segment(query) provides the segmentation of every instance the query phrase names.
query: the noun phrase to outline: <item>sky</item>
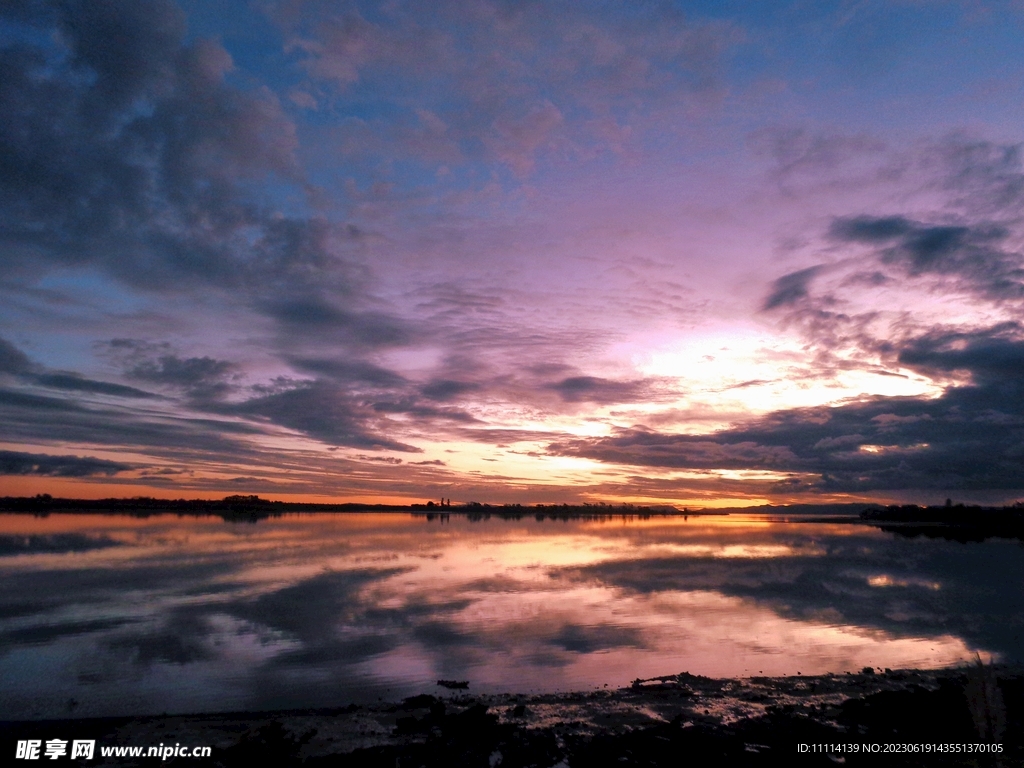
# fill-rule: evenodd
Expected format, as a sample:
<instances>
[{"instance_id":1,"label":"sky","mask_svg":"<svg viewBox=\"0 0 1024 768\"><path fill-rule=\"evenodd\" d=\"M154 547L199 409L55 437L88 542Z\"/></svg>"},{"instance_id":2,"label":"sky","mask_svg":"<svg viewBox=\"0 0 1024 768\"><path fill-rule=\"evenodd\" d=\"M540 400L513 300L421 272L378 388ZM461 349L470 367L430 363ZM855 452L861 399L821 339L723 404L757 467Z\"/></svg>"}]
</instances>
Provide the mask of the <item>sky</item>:
<instances>
[{"instance_id":1,"label":"sky","mask_svg":"<svg viewBox=\"0 0 1024 768\"><path fill-rule=\"evenodd\" d=\"M1014 2L916 0L750 3L464 0L362 2L341 0L10 0L0 13L0 495L216 497L238 493L301 501L671 504L692 507L855 501L1009 503L1024 497L1024 47L1024 5Z\"/></svg>"}]
</instances>

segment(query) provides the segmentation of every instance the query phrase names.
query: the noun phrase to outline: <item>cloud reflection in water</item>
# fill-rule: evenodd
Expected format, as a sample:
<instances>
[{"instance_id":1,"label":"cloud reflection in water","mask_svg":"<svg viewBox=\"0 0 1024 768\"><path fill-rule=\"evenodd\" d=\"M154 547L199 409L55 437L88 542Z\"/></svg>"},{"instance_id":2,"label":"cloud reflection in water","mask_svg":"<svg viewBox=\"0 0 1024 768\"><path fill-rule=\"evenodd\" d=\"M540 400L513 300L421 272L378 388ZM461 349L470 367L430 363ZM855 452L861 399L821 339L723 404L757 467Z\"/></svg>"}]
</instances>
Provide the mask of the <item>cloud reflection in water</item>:
<instances>
[{"instance_id":1,"label":"cloud reflection in water","mask_svg":"<svg viewBox=\"0 0 1024 768\"><path fill-rule=\"evenodd\" d=\"M0 536L62 542L103 542L103 547L13 549L0 558L0 674L7 683L0 695L0 718L60 716L70 697L80 702L76 715L333 705L433 691L438 678L470 679L474 690L543 690L584 688L681 671L720 676L836 672L864 667L948 666L980 652L1019 660L1024 552L1011 542L962 543L899 537L860 525L817 523L787 524L751 517L574 520L554 521L450 518L446 525L412 515L290 515L249 525L209 518L84 516L0 517Z\"/></svg>"}]
</instances>

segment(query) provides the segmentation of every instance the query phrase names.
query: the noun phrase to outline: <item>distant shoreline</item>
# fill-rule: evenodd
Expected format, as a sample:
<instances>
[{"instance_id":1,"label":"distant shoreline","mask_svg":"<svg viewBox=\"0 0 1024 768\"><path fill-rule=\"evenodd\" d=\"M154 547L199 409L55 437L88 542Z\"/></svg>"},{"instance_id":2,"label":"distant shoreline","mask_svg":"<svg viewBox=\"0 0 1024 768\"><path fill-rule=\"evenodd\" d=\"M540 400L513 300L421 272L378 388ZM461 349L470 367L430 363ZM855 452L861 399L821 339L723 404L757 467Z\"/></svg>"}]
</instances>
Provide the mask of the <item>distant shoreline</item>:
<instances>
[{"instance_id":1,"label":"distant shoreline","mask_svg":"<svg viewBox=\"0 0 1024 768\"><path fill-rule=\"evenodd\" d=\"M348 502L335 504L274 501L254 496L231 496L220 499L160 499L147 497L94 499L59 498L40 495L33 497L0 497L0 513L29 513L36 514L67 513L107 513L140 515L168 513L223 515L264 516L296 512L319 513L380 512L396 512L432 514L544 515L671 515L675 516L698 515L726 515L729 511L714 509L681 509L668 505L600 504L540 504L530 505L512 504L496 505L474 502L445 506L432 502L397 505Z\"/></svg>"},{"instance_id":2,"label":"distant shoreline","mask_svg":"<svg viewBox=\"0 0 1024 768\"><path fill-rule=\"evenodd\" d=\"M746 507L681 509L670 505L604 504L495 504L472 502L451 505L432 502L400 504L286 502L263 499L254 495L238 495L217 499L162 499L147 497L92 499L62 498L42 494L32 497L0 497L0 513L33 514L119 514L143 517L159 514L218 516L228 519L248 520L275 517L288 513L408 513L432 516L453 514L479 518L492 517L519 519L529 516L541 518L578 518L611 516L676 517L751 514L798 517L809 522L816 517L833 519L838 516L889 529L913 525L976 528L1003 531L1015 536L1024 531L1024 503L1018 501L1014 506L992 507L948 503L942 506L886 505L868 503L773 505Z\"/></svg>"}]
</instances>

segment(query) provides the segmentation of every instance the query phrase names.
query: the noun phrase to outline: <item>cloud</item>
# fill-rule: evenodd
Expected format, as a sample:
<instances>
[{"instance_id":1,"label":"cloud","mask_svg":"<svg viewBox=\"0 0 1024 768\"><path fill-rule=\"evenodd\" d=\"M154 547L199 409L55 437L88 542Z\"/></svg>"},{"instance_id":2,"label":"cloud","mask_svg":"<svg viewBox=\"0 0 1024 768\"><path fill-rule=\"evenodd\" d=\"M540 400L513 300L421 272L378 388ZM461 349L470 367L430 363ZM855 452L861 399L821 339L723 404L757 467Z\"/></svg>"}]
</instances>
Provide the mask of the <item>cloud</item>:
<instances>
[{"instance_id":1,"label":"cloud","mask_svg":"<svg viewBox=\"0 0 1024 768\"><path fill-rule=\"evenodd\" d=\"M496 120L493 125L494 135L487 142L496 157L506 164L517 174L525 175L533 170L535 156L540 148L549 144L556 129L564 123L563 114L549 101L532 108L527 114L515 118L504 116Z\"/></svg>"},{"instance_id":2,"label":"cloud","mask_svg":"<svg viewBox=\"0 0 1024 768\"><path fill-rule=\"evenodd\" d=\"M538 158L550 153L592 155L594 146L618 151L632 127L619 124L627 114L647 113L661 98L694 106L702 96L718 90L723 53L741 37L737 29L726 22L694 21L668 6L649 3L624 9L593 3L514 4L493 0L468 4L454 0L434 3L429 10L414 3L400 2L384 15L371 3L355 2L340 5L313 0L296 4L277 16L288 42L288 51L297 57L313 82L356 115L338 132L345 152L357 162L376 157L461 167L482 161L501 163L518 176L530 175ZM389 120L379 120L377 109L366 115L367 100L386 108Z\"/></svg>"},{"instance_id":3,"label":"cloud","mask_svg":"<svg viewBox=\"0 0 1024 768\"><path fill-rule=\"evenodd\" d=\"M5 6L0 93L0 245L5 293L22 299L0 321L69 370L52 370L0 340L0 413L6 437L83 452L108 445L146 453L155 466L196 466L189 488L215 488L219 477L271 487L283 468L302 476L287 488L380 487L390 462L352 458L378 450L412 451L426 440L550 440L551 432L517 430L516 422L562 421L615 404L659 404L683 396L671 381L625 375L627 347L691 335L695 317L736 317L733 297L712 308L733 268L709 264L702 254L747 251L737 240L682 236L690 216L711 222L752 213L756 195L723 193L712 217L695 201L708 168L689 153L754 124L730 106L709 123L703 106L717 98L748 97L720 85L728 52L743 34L732 23L694 19L665 4L460 2L299 2L266 7L251 34L205 40L171 1L76 3L42 1ZM986 417L980 403L1009 385L1017 331L994 335L953 318L947 330L877 297L911 283L918 295L985 301L1009 314L1022 295L1014 206L1021 176L1019 149L960 138L909 159L896 186L920 182L939 203L929 208L893 194L872 197L879 211L827 195L799 215L819 223L807 258L772 275L756 322L799 320L808 337L806 375L864 369L975 382L919 412L910 403L841 405L851 424L803 434L795 423L752 421L694 442L633 430L632 443L556 441L555 448L700 469L765 467L846 485L881 483L881 462L900 454L913 482L932 482L939 443L920 436L931 422L953 419L940 405L976 395L975 417L1013 419L1006 407ZM754 139L778 164L777 180L891 180L897 151L869 137L766 131ZM419 494L434 467L406 461L392 486ZM83 361L80 340L129 336L92 349L104 371ZM1010 463L1012 436L998 430L991 435ZM887 436L897 441L876 456L860 447ZM736 378L738 388L778 377L753 372ZM148 471L146 481L172 487L170 477ZM256 39L280 56L252 56ZM749 225L780 231L757 212ZM965 482L977 482L977 468L963 466ZM617 424L648 417L615 413ZM766 216L791 216L783 204Z\"/></svg>"},{"instance_id":4,"label":"cloud","mask_svg":"<svg viewBox=\"0 0 1024 768\"><path fill-rule=\"evenodd\" d=\"M416 416L422 419L449 421L463 423L468 423L478 421L472 415L462 410L454 408L440 408L433 406L420 404L414 399L404 399L396 401L380 401L373 403L373 409L380 413L390 413Z\"/></svg>"},{"instance_id":5,"label":"cloud","mask_svg":"<svg viewBox=\"0 0 1024 768\"><path fill-rule=\"evenodd\" d=\"M0 373L16 374L21 381L52 389L129 398L146 399L159 397L151 393L131 387L115 383L88 379L76 373L61 371L47 371L44 366L34 363L24 353L9 342L0 337Z\"/></svg>"},{"instance_id":6,"label":"cloud","mask_svg":"<svg viewBox=\"0 0 1024 768\"><path fill-rule=\"evenodd\" d=\"M1024 196L1024 165L1021 144L999 143L963 134L953 134L930 148L929 164L938 168L942 178L941 187L952 194L957 207L974 215L1015 217Z\"/></svg>"},{"instance_id":7,"label":"cloud","mask_svg":"<svg viewBox=\"0 0 1024 768\"><path fill-rule=\"evenodd\" d=\"M932 333L904 341L895 355L905 366L928 373L957 371L970 374L972 385L950 387L938 398L872 397L848 404L778 411L707 435L662 433L638 428L623 430L614 436L553 442L549 453L584 457L617 464L693 470L763 470L791 475L785 480L750 483L760 493L847 492L942 489L1013 491L1024 487L1024 339L1017 324L1006 324L983 331Z\"/></svg>"},{"instance_id":8,"label":"cloud","mask_svg":"<svg viewBox=\"0 0 1024 768\"><path fill-rule=\"evenodd\" d=\"M238 366L230 362L206 357L181 358L174 355L163 355L154 360L144 360L126 372L126 376L133 379L179 388L191 398L197 400L217 400L231 392L234 388L228 380L238 371Z\"/></svg>"},{"instance_id":9,"label":"cloud","mask_svg":"<svg viewBox=\"0 0 1024 768\"><path fill-rule=\"evenodd\" d=\"M120 449L142 449L151 455L167 457L182 461L205 461L211 458L253 459L260 453L240 439L262 433L265 429L259 425L225 420L143 413L113 406L86 404L72 399L0 388L0 420L4 425L7 439L37 443L41 441L111 446Z\"/></svg>"},{"instance_id":10,"label":"cloud","mask_svg":"<svg viewBox=\"0 0 1024 768\"><path fill-rule=\"evenodd\" d=\"M105 536L91 536L75 533L60 533L58 534L8 535L0 535L0 556L7 556L32 553L57 553L80 552L88 551L116 546L121 546L120 542Z\"/></svg>"},{"instance_id":11,"label":"cloud","mask_svg":"<svg viewBox=\"0 0 1024 768\"><path fill-rule=\"evenodd\" d=\"M634 628L608 624L604 625L598 624L586 625L566 624L551 638L551 643L567 651L584 654L615 648L628 647L644 647L641 632Z\"/></svg>"},{"instance_id":12,"label":"cloud","mask_svg":"<svg viewBox=\"0 0 1024 768\"><path fill-rule=\"evenodd\" d=\"M543 385L543 388L555 391L563 401L573 403L581 402L608 403L616 403L637 401L645 396L643 382L636 381L620 382L592 376L571 376L556 382Z\"/></svg>"},{"instance_id":13,"label":"cloud","mask_svg":"<svg viewBox=\"0 0 1024 768\"><path fill-rule=\"evenodd\" d=\"M764 302L762 309L768 312L781 306L789 306L808 296L808 287L811 281L822 271L823 267L819 265L797 271L783 276L774 281L771 292Z\"/></svg>"},{"instance_id":14,"label":"cloud","mask_svg":"<svg viewBox=\"0 0 1024 768\"><path fill-rule=\"evenodd\" d=\"M26 355L12 344L0 337L0 374L6 373L13 374L21 374L30 372L34 366Z\"/></svg>"},{"instance_id":15,"label":"cloud","mask_svg":"<svg viewBox=\"0 0 1024 768\"><path fill-rule=\"evenodd\" d=\"M206 356L183 357L175 352L169 343L155 343L139 339L116 338L109 341L94 344L100 355L120 368L125 378L155 385L165 391L185 396L193 407L201 407L205 404L214 404L237 390L242 368L239 364Z\"/></svg>"},{"instance_id":16,"label":"cloud","mask_svg":"<svg viewBox=\"0 0 1024 768\"><path fill-rule=\"evenodd\" d=\"M990 383L989 367L1003 366L997 376L1006 388L1020 334L1014 325L1024 302L1024 254L1020 249L1019 211L1013 204L1018 187L1024 188L1019 146L993 144L954 136L900 153L888 152L877 172L871 190L902 189L906 199L886 212L830 216L812 257L818 263L776 278L767 291L761 309L775 313L781 330L798 332L804 337L808 365L820 377L858 371L900 374L912 369L939 386L963 381L966 373L979 385Z\"/></svg>"},{"instance_id":17,"label":"cloud","mask_svg":"<svg viewBox=\"0 0 1024 768\"><path fill-rule=\"evenodd\" d=\"M253 417L261 417L275 424L296 430L332 445L369 449L383 449L415 452L420 450L376 433L369 428L376 420L373 415L374 411L355 400L347 391L327 381L317 380L277 393L254 398L226 407L226 412Z\"/></svg>"},{"instance_id":18,"label":"cloud","mask_svg":"<svg viewBox=\"0 0 1024 768\"><path fill-rule=\"evenodd\" d=\"M98 619L64 622L57 625L49 624L7 629L0 632L5 643L12 647L16 645L41 645L53 643L64 638L74 638L93 633L102 633L121 628L135 623L136 619L126 618L116 618L112 619Z\"/></svg>"},{"instance_id":19,"label":"cloud","mask_svg":"<svg viewBox=\"0 0 1024 768\"><path fill-rule=\"evenodd\" d=\"M298 367L334 374L331 378L302 381L281 377L267 384L244 388L236 381L239 365L209 357L186 357L175 354L169 345L129 339L116 339L98 346L104 356L123 369L127 377L147 381L173 392L165 398L127 386L87 379L70 373L49 373L12 347L16 369L33 371L16 378L31 389L0 389L0 419L5 425L5 435L11 440L77 442L143 452L156 461L188 466L212 461L223 471L225 464L263 469L269 476L248 476L244 482L254 488L273 488L273 475L291 460L284 454L266 451L248 441L254 436L289 429L334 446L414 452L418 450L385 434L391 429L386 414L400 414L420 420L471 423L475 419L461 410L425 405L399 393L411 387L404 378L381 367L357 360L341 361L331 358L300 358ZM133 399L162 399L161 409L140 411L118 404L104 405L75 397L86 393ZM170 479L169 484L215 489L217 485L189 475ZM348 465L317 457L306 465L312 474L326 462L337 472ZM167 471L144 471L147 483L167 479ZM26 464L35 474L57 473L45 463ZM97 472L114 464L88 464ZM310 473L303 482L321 485ZM176 403L173 393L180 393L186 399ZM380 400L385 394L398 395L397 399ZM71 477L69 465L59 471ZM398 459L377 463L398 464ZM178 413L180 404L189 409Z\"/></svg>"},{"instance_id":20,"label":"cloud","mask_svg":"<svg viewBox=\"0 0 1024 768\"><path fill-rule=\"evenodd\" d=\"M263 307L268 314L281 322L289 332L304 335L314 333L324 335L329 340L373 347L382 347L408 344L413 338L413 331L397 318L379 313L369 312L353 312L336 306L333 302L317 297L306 296L300 298L268 302Z\"/></svg>"},{"instance_id":21,"label":"cloud","mask_svg":"<svg viewBox=\"0 0 1024 768\"><path fill-rule=\"evenodd\" d=\"M328 572L302 581L296 584L264 594L252 601L236 603L228 608L233 615L285 632L309 644L329 642L336 636L337 628L334 622L323 620L327 616L341 617L363 612L368 608L361 599L361 591L368 586L404 572L404 569L369 569Z\"/></svg>"},{"instance_id":22,"label":"cloud","mask_svg":"<svg viewBox=\"0 0 1024 768\"><path fill-rule=\"evenodd\" d=\"M461 395L479 390L482 386L478 383L448 379L435 379L422 386L419 390L423 396L432 400L446 402L457 398Z\"/></svg>"},{"instance_id":23,"label":"cloud","mask_svg":"<svg viewBox=\"0 0 1024 768\"><path fill-rule=\"evenodd\" d=\"M910 234L914 229L914 225L902 217L897 216L887 217L879 217L859 216L847 219L840 219L833 222L830 229L832 236L842 240L872 243L882 243Z\"/></svg>"},{"instance_id":24,"label":"cloud","mask_svg":"<svg viewBox=\"0 0 1024 768\"><path fill-rule=\"evenodd\" d=\"M118 397L142 399L158 398L160 396L133 387L107 382L87 379L77 374L71 373L48 373L35 375L30 380L44 387L68 391L107 395Z\"/></svg>"},{"instance_id":25,"label":"cloud","mask_svg":"<svg viewBox=\"0 0 1024 768\"><path fill-rule=\"evenodd\" d=\"M773 161L772 177L785 190L808 179L825 177L835 179L839 171L845 171L842 175L844 183L849 183L849 176L853 166L867 158L875 162L885 157L887 147L885 142L875 137L863 134L857 135L810 131L804 128L787 128L770 127L755 130L749 138L749 143L756 154L769 156Z\"/></svg>"},{"instance_id":26,"label":"cloud","mask_svg":"<svg viewBox=\"0 0 1024 768\"><path fill-rule=\"evenodd\" d=\"M9 451L0 451L0 475L17 475L22 476L31 475L57 477L71 477L112 476L132 469L132 465L90 457L82 457L70 455L59 456Z\"/></svg>"},{"instance_id":27,"label":"cloud","mask_svg":"<svg viewBox=\"0 0 1024 768\"><path fill-rule=\"evenodd\" d=\"M7 116L0 134L5 150L0 185L0 231L11 252L64 264L98 263L125 281L159 289L161 281L193 278L234 282L239 253L230 248L231 235L238 227L264 224L253 207L244 205L236 185L241 180L271 173L294 176L294 129L266 89L244 94L224 84L232 59L219 44L206 40L184 43L185 21L176 4L158 1L142 4L129 2L35 5L17 21L43 36L28 36L1 51L6 86L0 91L0 107Z\"/></svg>"},{"instance_id":28,"label":"cloud","mask_svg":"<svg viewBox=\"0 0 1024 768\"><path fill-rule=\"evenodd\" d=\"M766 533L757 544L793 552L770 557L721 557L693 555L610 561L552 571L552 577L643 595L705 591L737 597L768 607L780 615L800 621L822 622L880 630L893 637L954 635L965 639L970 646L992 649L1014 656L1020 650L1020 596L1015 591L1008 601L1005 583L1014 580L1019 549L1009 542L988 552L954 543L931 543L908 562L906 544L893 537L852 529L840 535L823 534L815 538L815 552L803 551L807 543L781 531ZM871 580L884 575L893 587L872 586ZM722 541L697 541L692 543L717 549Z\"/></svg>"},{"instance_id":29,"label":"cloud","mask_svg":"<svg viewBox=\"0 0 1024 768\"><path fill-rule=\"evenodd\" d=\"M359 454L354 457L354 458L360 461L364 461L387 464L394 465L399 465L403 463L402 459L396 457L380 456L375 456Z\"/></svg>"},{"instance_id":30,"label":"cloud","mask_svg":"<svg viewBox=\"0 0 1024 768\"><path fill-rule=\"evenodd\" d=\"M899 351L897 359L903 365L927 373L946 373L961 371L970 372L976 384L994 386L1007 392L1024 390L1024 328L1016 322L1007 322L983 331L965 331L955 332L936 330L914 339Z\"/></svg>"},{"instance_id":31,"label":"cloud","mask_svg":"<svg viewBox=\"0 0 1024 768\"><path fill-rule=\"evenodd\" d=\"M93 269L135 290L194 298L198 293L280 321L283 336L334 326L341 340L365 346L402 344L410 333L395 318L362 308L361 271L341 255L363 238L359 229L314 214L283 213L279 200L291 195L293 211L307 209L309 186L296 158L297 130L274 93L265 87L236 88L229 81L234 61L221 44L204 38L188 39L181 9L169 0L115 1L97 4L37 3L6 11L23 33L0 50L5 79L0 91L0 109L5 115L0 134L0 241L8 274L30 281L56 269ZM325 293L346 299L344 310L323 298Z\"/></svg>"},{"instance_id":32,"label":"cloud","mask_svg":"<svg viewBox=\"0 0 1024 768\"><path fill-rule=\"evenodd\" d=\"M899 266L910 277L930 274L955 276L961 279L963 287L990 299L1024 299L1024 258L1020 253L1004 250L1000 246L1010 235L1009 230L1002 226L983 222L960 225L941 225L921 223L897 216L885 217L859 216L834 220L829 233L836 240L873 246L880 263Z\"/></svg>"},{"instance_id":33,"label":"cloud","mask_svg":"<svg viewBox=\"0 0 1024 768\"><path fill-rule=\"evenodd\" d=\"M184 665L216 658L217 652L207 640L212 631L204 616L194 611L180 609L172 612L155 631L134 630L117 635L108 641L109 646L119 657L128 659L131 663L147 667L155 663Z\"/></svg>"},{"instance_id":34,"label":"cloud","mask_svg":"<svg viewBox=\"0 0 1024 768\"><path fill-rule=\"evenodd\" d=\"M326 357L289 357L289 363L298 370L325 376L340 383L352 385L367 385L386 389L403 387L407 383L404 377L390 370L364 361Z\"/></svg>"}]
</instances>

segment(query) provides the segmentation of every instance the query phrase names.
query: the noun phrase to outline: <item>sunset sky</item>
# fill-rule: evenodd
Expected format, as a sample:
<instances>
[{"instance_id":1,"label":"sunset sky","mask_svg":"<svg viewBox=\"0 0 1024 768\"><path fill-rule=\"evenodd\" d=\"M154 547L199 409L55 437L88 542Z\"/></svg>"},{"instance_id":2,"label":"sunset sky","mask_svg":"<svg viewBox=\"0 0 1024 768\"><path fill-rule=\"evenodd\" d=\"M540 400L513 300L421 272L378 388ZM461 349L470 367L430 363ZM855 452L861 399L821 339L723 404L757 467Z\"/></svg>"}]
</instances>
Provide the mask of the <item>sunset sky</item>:
<instances>
[{"instance_id":1,"label":"sunset sky","mask_svg":"<svg viewBox=\"0 0 1024 768\"><path fill-rule=\"evenodd\" d=\"M847 0L839 2L665 2L237 0L12 0L0 15L0 495L217 497L239 493L308 501L628 502L698 506L863 501L1006 503L1024 496L1024 4L981 0Z\"/></svg>"}]
</instances>

